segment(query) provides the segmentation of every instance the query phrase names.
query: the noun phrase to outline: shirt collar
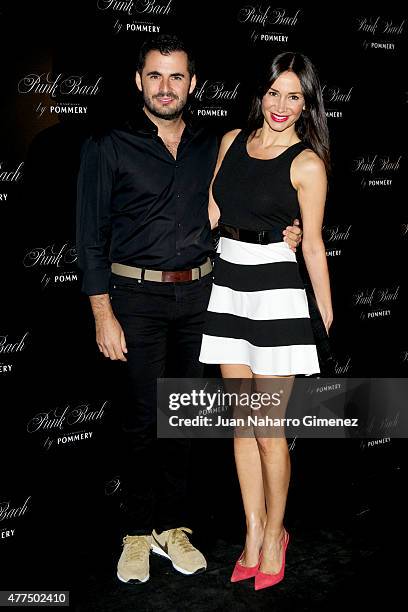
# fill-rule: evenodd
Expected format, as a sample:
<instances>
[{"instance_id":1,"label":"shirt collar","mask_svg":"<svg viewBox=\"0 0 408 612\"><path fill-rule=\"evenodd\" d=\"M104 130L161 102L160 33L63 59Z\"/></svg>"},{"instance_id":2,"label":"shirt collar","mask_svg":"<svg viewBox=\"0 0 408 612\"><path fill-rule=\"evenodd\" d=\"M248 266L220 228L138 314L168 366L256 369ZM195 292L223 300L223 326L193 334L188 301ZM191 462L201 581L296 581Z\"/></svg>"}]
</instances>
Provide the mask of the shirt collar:
<instances>
[{"instance_id":1,"label":"shirt collar","mask_svg":"<svg viewBox=\"0 0 408 612\"><path fill-rule=\"evenodd\" d=\"M140 108L127 120L126 124L130 131L135 132L156 135L158 134L158 128L149 118L142 108ZM192 134L197 131L198 127L189 110L183 112L183 119L185 123L185 131Z\"/></svg>"}]
</instances>

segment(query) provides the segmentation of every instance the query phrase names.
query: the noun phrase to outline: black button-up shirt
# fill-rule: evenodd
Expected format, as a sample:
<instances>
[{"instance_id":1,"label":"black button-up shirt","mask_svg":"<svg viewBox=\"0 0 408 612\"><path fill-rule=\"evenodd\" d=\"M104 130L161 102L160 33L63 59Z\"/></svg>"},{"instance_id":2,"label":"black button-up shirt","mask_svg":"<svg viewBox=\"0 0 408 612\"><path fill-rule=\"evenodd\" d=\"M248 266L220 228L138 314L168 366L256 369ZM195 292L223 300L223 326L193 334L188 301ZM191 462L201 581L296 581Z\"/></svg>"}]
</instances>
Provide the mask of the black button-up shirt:
<instances>
[{"instance_id":1,"label":"black button-up shirt","mask_svg":"<svg viewBox=\"0 0 408 612\"><path fill-rule=\"evenodd\" d=\"M76 238L79 268L83 271L82 290L89 295L108 293L111 262L167 271L189 269L203 263L212 251L211 231L208 215L208 193L216 162L218 144L215 135L187 121L178 148L176 160L170 153L159 136L157 128L142 111L136 118L128 121L122 129L113 129L102 136L88 138L82 148L77 194L77 227Z\"/></svg>"}]
</instances>

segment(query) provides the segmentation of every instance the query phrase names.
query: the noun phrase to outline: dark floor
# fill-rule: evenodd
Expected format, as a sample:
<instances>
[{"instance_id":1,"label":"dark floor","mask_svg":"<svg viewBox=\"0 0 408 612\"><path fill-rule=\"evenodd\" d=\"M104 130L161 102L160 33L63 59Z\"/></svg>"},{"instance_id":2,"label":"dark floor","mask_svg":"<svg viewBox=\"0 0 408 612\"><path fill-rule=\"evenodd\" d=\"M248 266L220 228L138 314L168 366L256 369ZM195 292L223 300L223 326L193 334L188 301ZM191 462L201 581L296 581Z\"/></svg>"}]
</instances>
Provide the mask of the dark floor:
<instances>
[{"instance_id":1,"label":"dark floor","mask_svg":"<svg viewBox=\"0 0 408 612\"><path fill-rule=\"evenodd\" d=\"M288 549L288 557L285 581L281 584L261 592L254 592L253 579L237 584L230 584L229 579L234 560L238 557L241 549L240 545L228 545L222 541L218 541L212 552L208 556L208 568L205 573L188 577L174 571L169 561L151 554L151 578L145 585L122 585L114 578L114 567L106 568L103 574L95 574L90 577L87 591L74 610L81 612L95 610L105 611L126 612L132 609L143 611L175 610L180 611L193 609L202 610L231 610L266 609L273 605L280 605L279 610L311 610L309 602L312 592L314 601L323 601L334 588L334 575L338 584L351 574L351 552L346 548L342 533L330 534L322 533L312 547L312 540L306 541L300 534L292 533L292 539Z\"/></svg>"},{"instance_id":2,"label":"dark floor","mask_svg":"<svg viewBox=\"0 0 408 612\"><path fill-rule=\"evenodd\" d=\"M185 576L175 571L168 560L151 554L151 579L143 585L125 585L116 578L116 564L121 551L117 499L101 494L101 484L93 476L93 468L86 456L66 465L55 463L54 479L46 479L40 470L43 486L34 499L32 512L24 520L15 520L16 536L3 542L4 562L0 575L1 589L26 590L70 590L71 609L80 612L180 612L193 609L198 612L286 611L348 612L348 608L367 610L383 607L399 609L397 601L407 582L402 572L406 572L406 503L404 494L406 487L405 445L401 444L400 449L389 456L385 448L365 454L351 445L314 442L301 444L299 440L291 460L293 476L285 516L285 525L291 536L284 582L255 593L252 580L231 584L229 579L235 562L241 551L244 538L244 519L238 484L233 476L232 455L227 447L216 457L217 446L205 447L198 444L197 455L206 457L206 461L195 461L195 476L191 494L194 520L187 524L193 528L192 542L207 556L208 571L194 576ZM404 562L398 565L397 551Z\"/></svg>"},{"instance_id":3,"label":"dark floor","mask_svg":"<svg viewBox=\"0 0 408 612\"><path fill-rule=\"evenodd\" d=\"M241 550L241 544L229 544L219 539L207 553L208 567L207 572L192 576L185 576L175 571L168 560L152 554L150 565L150 580L142 585L126 585L119 582L115 575L116 555L110 559L96 571L92 571L75 598L74 609L78 612L87 612L174 611L180 612L192 609L203 611L277 610L281 612L292 611L329 611L361 606L365 608L387 601L389 605L396 596L398 582L394 561L391 557L392 542L387 541L385 532L381 538L373 531L380 526L380 516L363 519L358 539L345 529L323 530L292 527L287 556L287 562L284 582L259 592L254 591L253 580L232 584L229 580L233 565Z\"/></svg>"},{"instance_id":4,"label":"dark floor","mask_svg":"<svg viewBox=\"0 0 408 612\"><path fill-rule=\"evenodd\" d=\"M291 491L284 524L291 534L284 582L256 593L253 587L253 580L232 584L229 580L235 562L241 552L244 535L243 518L236 510L240 507L238 490L223 480L224 491L218 498L222 503L211 517L211 504L204 506L205 498L199 496L201 512L200 523L194 531L193 540L208 559L207 572L192 576L185 576L175 571L168 560L151 554L151 579L143 585L124 585L116 579L116 565L121 546L116 535L111 537L110 554L103 548L99 548L97 565L85 559L81 575L81 587L73 592L74 609L78 612L182 611L192 609L203 612L227 611L238 612L245 610L287 612L307 611L330 612L350 609L376 609L382 604L392 608L406 584L398 565L397 551L404 550L406 521L404 495L406 470L401 468L402 463L391 460L385 463L383 454L378 453L378 463L371 454L366 466L355 471L356 462L349 445L347 454L339 455L345 445L314 446L321 449L320 460L313 459L313 469L306 468L311 445L298 446L292 461L295 485ZM204 472L199 480L204 490Z\"/></svg>"}]
</instances>

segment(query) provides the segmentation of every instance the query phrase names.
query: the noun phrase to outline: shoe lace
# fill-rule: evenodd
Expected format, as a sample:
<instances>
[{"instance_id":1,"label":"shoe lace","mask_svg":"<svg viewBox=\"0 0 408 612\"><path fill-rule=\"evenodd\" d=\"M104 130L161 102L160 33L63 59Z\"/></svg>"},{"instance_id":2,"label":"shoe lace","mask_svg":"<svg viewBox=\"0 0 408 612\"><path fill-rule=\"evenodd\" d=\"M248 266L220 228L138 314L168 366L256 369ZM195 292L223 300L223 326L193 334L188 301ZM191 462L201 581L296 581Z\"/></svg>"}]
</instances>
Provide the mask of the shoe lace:
<instances>
[{"instance_id":1,"label":"shoe lace","mask_svg":"<svg viewBox=\"0 0 408 612\"><path fill-rule=\"evenodd\" d=\"M150 552L150 544L147 540L146 536L125 536L123 539L123 543L125 554L127 560L137 560L141 559L146 552Z\"/></svg>"},{"instance_id":2,"label":"shoe lace","mask_svg":"<svg viewBox=\"0 0 408 612\"><path fill-rule=\"evenodd\" d=\"M172 543L180 547L183 552L190 552L195 550L195 547L191 543L188 538L187 533L192 534L192 530L186 527L179 527L181 528L176 528L171 531L169 539Z\"/></svg>"}]
</instances>

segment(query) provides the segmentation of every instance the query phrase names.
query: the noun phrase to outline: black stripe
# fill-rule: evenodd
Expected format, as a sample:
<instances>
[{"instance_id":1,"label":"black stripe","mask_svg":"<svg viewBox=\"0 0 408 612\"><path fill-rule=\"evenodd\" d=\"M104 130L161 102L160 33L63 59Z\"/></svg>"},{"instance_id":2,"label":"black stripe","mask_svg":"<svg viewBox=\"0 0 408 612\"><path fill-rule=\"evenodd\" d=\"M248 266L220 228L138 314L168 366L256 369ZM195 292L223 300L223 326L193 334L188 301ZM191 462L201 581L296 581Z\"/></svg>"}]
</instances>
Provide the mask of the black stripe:
<instances>
[{"instance_id":1,"label":"black stripe","mask_svg":"<svg viewBox=\"0 0 408 612\"><path fill-rule=\"evenodd\" d=\"M219 258L216 261L214 269L214 284L238 291L258 291L274 289L304 289L304 284L301 278L297 262L280 262L264 264L250 265L243 265L229 262Z\"/></svg>"},{"instance_id":2,"label":"black stripe","mask_svg":"<svg viewBox=\"0 0 408 612\"><path fill-rule=\"evenodd\" d=\"M266 320L253 320L235 315L208 311L204 333L208 335L229 338L243 339L258 347L266 347L285 346L301 344L315 344L311 325L310 318L297 318Z\"/></svg>"}]
</instances>

